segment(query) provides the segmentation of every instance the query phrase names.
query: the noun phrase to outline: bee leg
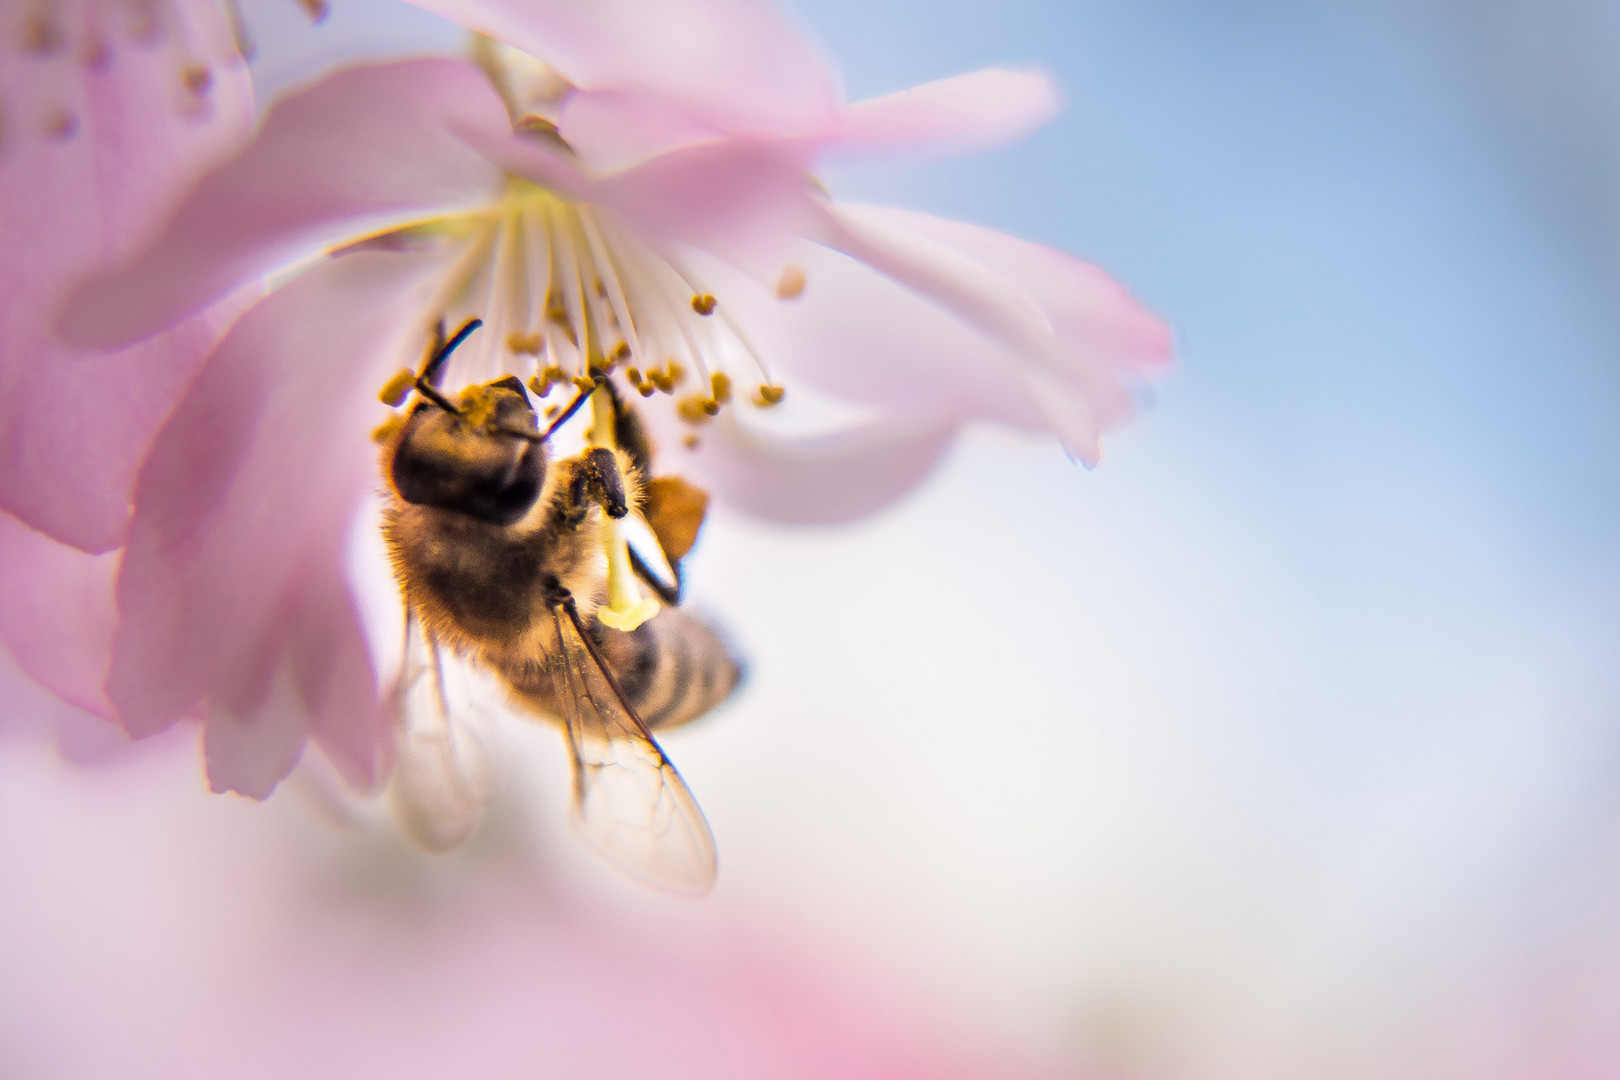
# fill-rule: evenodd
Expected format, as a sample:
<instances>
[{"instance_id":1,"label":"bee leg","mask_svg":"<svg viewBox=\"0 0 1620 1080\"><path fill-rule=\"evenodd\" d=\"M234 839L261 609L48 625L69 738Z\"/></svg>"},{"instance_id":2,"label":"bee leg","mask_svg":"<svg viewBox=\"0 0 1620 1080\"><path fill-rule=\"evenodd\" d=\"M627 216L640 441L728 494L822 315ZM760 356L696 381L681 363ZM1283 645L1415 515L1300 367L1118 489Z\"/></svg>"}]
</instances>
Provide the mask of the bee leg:
<instances>
[{"instance_id":1,"label":"bee leg","mask_svg":"<svg viewBox=\"0 0 1620 1080\"><path fill-rule=\"evenodd\" d=\"M575 472L570 488L570 500L575 509L583 508L588 500L596 502L611 519L624 518L628 512L628 504L622 476L612 451L598 446L588 451Z\"/></svg>"},{"instance_id":2,"label":"bee leg","mask_svg":"<svg viewBox=\"0 0 1620 1080\"><path fill-rule=\"evenodd\" d=\"M659 598L667 606L679 606L684 584L680 560L670 559L669 563L674 575L674 583L670 584L663 581L650 567L633 546L628 546L629 560L633 571Z\"/></svg>"}]
</instances>

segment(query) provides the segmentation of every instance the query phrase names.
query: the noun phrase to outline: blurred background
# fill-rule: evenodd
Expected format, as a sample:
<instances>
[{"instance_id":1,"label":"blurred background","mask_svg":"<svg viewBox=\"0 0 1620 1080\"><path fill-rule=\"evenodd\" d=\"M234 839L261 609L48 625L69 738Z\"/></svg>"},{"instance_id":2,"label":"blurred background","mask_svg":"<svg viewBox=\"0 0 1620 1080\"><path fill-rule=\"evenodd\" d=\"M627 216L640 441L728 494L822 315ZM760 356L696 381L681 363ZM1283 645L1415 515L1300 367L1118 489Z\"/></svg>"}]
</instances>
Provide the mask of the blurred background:
<instances>
[{"instance_id":1,"label":"blurred background","mask_svg":"<svg viewBox=\"0 0 1620 1080\"><path fill-rule=\"evenodd\" d=\"M973 159L831 173L839 197L915 207L1048 243L1105 266L1176 329L1180 368L1091 473L1067 463L1057 448L976 430L906 503L859 526L788 531L717 513L689 567L696 602L723 619L750 655L752 682L733 708L666 741L709 816L721 847L721 885L699 906L653 897L616 878L567 835L564 752L550 731L509 731L509 779L491 820L467 851L423 857L380 830L340 823L305 776L264 805L205 795L187 732L113 757L88 728L66 750L14 736L0 761L0 1076L264 1075L673 1076L1071 1076L1119 1078L1596 1078L1620 1075L1620 308L1620 5L1589 0L800 0L791 10L841 67L852 99L994 63L1039 64L1059 77L1071 104L1060 121L1019 146ZM319 28L281 0L248 5L265 97L349 57L457 48L460 32L388 0L340 0ZM10 711L36 718L52 707L18 688Z\"/></svg>"}]
</instances>

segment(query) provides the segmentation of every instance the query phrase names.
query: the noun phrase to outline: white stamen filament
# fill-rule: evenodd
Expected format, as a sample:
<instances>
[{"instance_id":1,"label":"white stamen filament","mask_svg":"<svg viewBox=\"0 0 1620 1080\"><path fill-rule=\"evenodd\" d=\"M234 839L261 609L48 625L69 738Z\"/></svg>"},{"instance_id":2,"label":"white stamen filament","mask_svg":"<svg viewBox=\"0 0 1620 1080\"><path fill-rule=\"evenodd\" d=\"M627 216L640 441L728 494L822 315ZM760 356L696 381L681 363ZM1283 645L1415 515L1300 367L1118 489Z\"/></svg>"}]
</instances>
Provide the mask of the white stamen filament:
<instances>
[{"instance_id":1,"label":"white stamen filament","mask_svg":"<svg viewBox=\"0 0 1620 1080\"><path fill-rule=\"evenodd\" d=\"M706 420L732 399L722 391L730 385L747 386L753 379L734 376L727 370L739 363L755 369L762 387L772 383L766 366L722 301L711 304L693 273L644 247L594 207L569 202L525 181L512 179L502 200L484 211L414 227L421 233L459 241L463 247L437 289L424 330L441 320L449 331L477 316L486 326L452 356L446 375L448 390L513 374L545 394L556 380L584 380L601 375L625 379L627 393L651 394L655 388L678 396L680 414L693 422ZM696 376L695 385L678 380L682 373Z\"/></svg>"}]
</instances>

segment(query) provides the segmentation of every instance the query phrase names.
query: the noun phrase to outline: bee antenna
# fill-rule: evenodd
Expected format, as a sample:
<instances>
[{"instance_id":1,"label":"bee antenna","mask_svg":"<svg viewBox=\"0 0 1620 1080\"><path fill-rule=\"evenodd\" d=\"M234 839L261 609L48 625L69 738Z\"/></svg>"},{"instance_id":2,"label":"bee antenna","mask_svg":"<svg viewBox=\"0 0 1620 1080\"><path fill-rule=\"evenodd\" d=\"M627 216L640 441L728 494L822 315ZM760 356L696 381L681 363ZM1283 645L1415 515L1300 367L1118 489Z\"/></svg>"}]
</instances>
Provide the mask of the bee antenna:
<instances>
[{"instance_id":1,"label":"bee antenna","mask_svg":"<svg viewBox=\"0 0 1620 1080\"><path fill-rule=\"evenodd\" d=\"M591 387L580 390L566 409L553 420L541 437L542 440L547 439L559 428L576 414L597 387L606 381L604 376L596 375L593 379Z\"/></svg>"},{"instance_id":2,"label":"bee antenna","mask_svg":"<svg viewBox=\"0 0 1620 1080\"><path fill-rule=\"evenodd\" d=\"M424 383L430 384L436 387L444 364L452 353L476 330L483 325L483 321L477 317L469 319L448 341L443 341L444 325L441 319L436 330L436 338L441 342L423 368L417 380L418 388Z\"/></svg>"},{"instance_id":3,"label":"bee antenna","mask_svg":"<svg viewBox=\"0 0 1620 1080\"><path fill-rule=\"evenodd\" d=\"M442 319L437 322L435 329L435 348L418 376L414 379L414 388L428 401L452 415L460 415L460 411L436 386L446 361L455 349L483 324L481 319L471 317L448 342L444 340L444 324Z\"/></svg>"}]
</instances>

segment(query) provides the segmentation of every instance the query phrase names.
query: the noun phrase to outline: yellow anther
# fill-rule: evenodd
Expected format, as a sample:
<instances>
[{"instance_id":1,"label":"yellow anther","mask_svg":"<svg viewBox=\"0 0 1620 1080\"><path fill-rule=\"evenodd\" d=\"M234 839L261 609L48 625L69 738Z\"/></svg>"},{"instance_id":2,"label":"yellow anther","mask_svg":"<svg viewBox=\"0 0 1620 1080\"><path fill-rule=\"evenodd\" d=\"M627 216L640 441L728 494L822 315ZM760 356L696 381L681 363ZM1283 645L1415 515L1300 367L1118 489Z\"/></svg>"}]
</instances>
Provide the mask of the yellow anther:
<instances>
[{"instance_id":1,"label":"yellow anther","mask_svg":"<svg viewBox=\"0 0 1620 1080\"><path fill-rule=\"evenodd\" d=\"M646 375L648 382L655 388L666 393L672 393L675 383L667 371L651 370Z\"/></svg>"},{"instance_id":2,"label":"yellow anther","mask_svg":"<svg viewBox=\"0 0 1620 1080\"><path fill-rule=\"evenodd\" d=\"M708 294L701 294L692 296L691 304L693 311L702 316L709 316L714 312L717 303L715 298Z\"/></svg>"},{"instance_id":3,"label":"yellow anther","mask_svg":"<svg viewBox=\"0 0 1620 1080\"><path fill-rule=\"evenodd\" d=\"M643 397L650 397L657 389L651 382L637 384L636 388L639 394Z\"/></svg>"},{"instance_id":4,"label":"yellow anther","mask_svg":"<svg viewBox=\"0 0 1620 1080\"><path fill-rule=\"evenodd\" d=\"M772 407L782 401L785 394L785 388L779 385L761 384L758 389L754 402L759 407Z\"/></svg>"},{"instance_id":5,"label":"yellow anther","mask_svg":"<svg viewBox=\"0 0 1620 1080\"><path fill-rule=\"evenodd\" d=\"M536 375L529 378L527 386L538 397L543 398L549 395L551 389L554 384L553 380Z\"/></svg>"},{"instance_id":6,"label":"yellow anther","mask_svg":"<svg viewBox=\"0 0 1620 1080\"><path fill-rule=\"evenodd\" d=\"M677 401L677 412L681 419L694 424L702 424L718 412L718 403L700 394L690 394Z\"/></svg>"},{"instance_id":7,"label":"yellow anther","mask_svg":"<svg viewBox=\"0 0 1620 1080\"><path fill-rule=\"evenodd\" d=\"M796 264L788 263L783 267L775 286L775 294L778 299L785 300L797 299L804 291L807 281L805 271Z\"/></svg>"},{"instance_id":8,"label":"yellow anther","mask_svg":"<svg viewBox=\"0 0 1620 1080\"><path fill-rule=\"evenodd\" d=\"M588 376L573 376L571 381L576 388L582 391L592 388L595 384L595 380Z\"/></svg>"},{"instance_id":9,"label":"yellow anther","mask_svg":"<svg viewBox=\"0 0 1620 1080\"><path fill-rule=\"evenodd\" d=\"M558 365L549 365L541 370L541 377L551 383L558 383L567 381L567 376Z\"/></svg>"},{"instance_id":10,"label":"yellow anther","mask_svg":"<svg viewBox=\"0 0 1620 1080\"><path fill-rule=\"evenodd\" d=\"M671 385L677 385L683 380L687 370L673 358L667 361L666 367Z\"/></svg>"},{"instance_id":11,"label":"yellow anther","mask_svg":"<svg viewBox=\"0 0 1620 1080\"><path fill-rule=\"evenodd\" d=\"M695 434L689 433L683 437L683 445L688 449L696 449L700 444L700 438Z\"/></svg>"},{"instance_id":12,"label":"yellow anther","mask_svg":"<svg viewBox=\"0 0 1620 1080\"><path fill-rule=\"evenodd\" d=\"M642 374L638 367L631 366L626 369L626 378L631 385L639 388L642 383Z\"/></svg>"},{"instance_id":13,"label":"yellow anther","mask_svg":"<svg viewBox=\"0 0 1620 1080\"><path fill-rule=\"evenodd\" d=\"M726 373L717 371L712 373L710 378L712 398L719 404L724 404L730 400L732 386L730 378Z\"/></svg>"},{"instance_id":14,"label":"yellow anther","mask_svg":"<svg viewBox=\"0 0 1620 1080\"><path fill-rule=\"evenodd\" d=\"M395 435L405 423L405 416L397 414L392 414L373 430L371 437L374 442L380 445L391 441Z\"/></svg>"},{"instance_id":15,"label":"yellow anther","mask_svg":"<svg viewBox=\"0 0 1620 1080\"><path fill-rule=\"evenodd\" d=\"M507 340L507 346L513 353L523 355L538 356L542 348L542 336L538 333L512 333Z\"/></svg>"},{"instance_id":16,"label":"yellow anther","mask_svg":"<svg viewBox=\"0 0 1620 1080\"><path fill-rule=\"evenodd\" d=\"M625 361L629 359L631 355L631 350L627 342L620 341L616 346L613 354L615 359L619 361Z\"/></svg>"},{"instance_id":17,"label":"yellow anther","mask_svg":"<svg viewBox=\"0 0 1620 1080\"><path fill-rule=\"evenodd\" d=\"M387 381L378 393L379 400L390 407L397 408L403 403L415 383L416 375L411 369L402 368Z\"/></svg>"}]
</instances>

